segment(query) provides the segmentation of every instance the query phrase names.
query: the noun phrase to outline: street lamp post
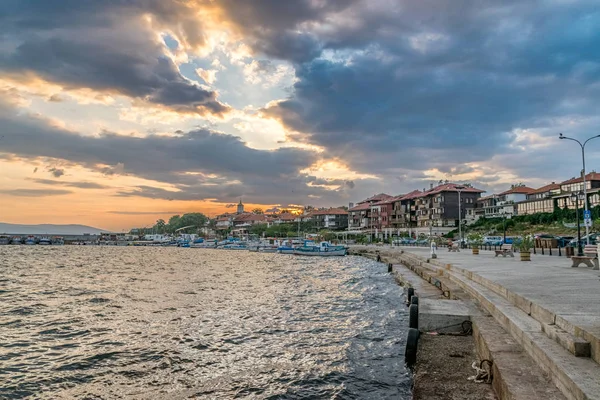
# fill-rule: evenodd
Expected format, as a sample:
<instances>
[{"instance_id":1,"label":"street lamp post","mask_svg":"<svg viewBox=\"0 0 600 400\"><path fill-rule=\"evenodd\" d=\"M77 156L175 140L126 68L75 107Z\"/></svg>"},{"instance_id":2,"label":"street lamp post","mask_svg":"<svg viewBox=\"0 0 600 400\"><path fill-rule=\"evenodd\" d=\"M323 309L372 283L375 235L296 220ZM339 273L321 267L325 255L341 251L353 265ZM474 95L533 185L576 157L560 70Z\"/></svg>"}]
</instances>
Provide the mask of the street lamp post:
<instances>
[{"instance_id":1,"label":"street lamp post","mask_svg":"<svg viewBox=\"0 0 600 400\"><path fill-rule=\"evenodd\" d=\"M457 190L458 194L458 209L459 213L458 218L459 222L459 235L460 245L461 249L463 247L462 232L462 211L461 194L462 190L466 187L462 186L456 186L455 189Z\"/></svg>"},{"instance_id":2,"label":"street lamp post","mask_svg":"<svg viewBox=\"0 0 600 400\"><path fill-rule=\"evenodd\" d=\"M562 139L569 140L576 142L580 145L581 149L582 159L582 168L583 166L582 173L583 184L584 204L584 208L586 212L590 209L588 207L587 190L586 180L585 163L585 145L591 140L600 137L600 135L596 135L589 138L582 144L579 140L565 136L561 132L558 139ZM587 224L585 225L586 233L586 244L590 245L589 244L589 228Z\"/></svg>"},{"instance_id":3,"label":"street lamp post","mask_svg":"<svg viewBox=\"0 0 600 400\"><path fill-rule=\"evenodd\" d=\"M506 244L506 212L504 209L502 213L503 221L503 244Z\"/></svg>"},{"instance_id":4,"label":"street lamp post","mask_svg":"<svg viewBox=\"0 0 600 400\"><path fill-rule=\"evenodd\" d=\"M576 213L577 232L578 238L578 256L583 256L582 246L581 241L581 234L579 214L579 200L581 200L585 199L585 193L581 191L578 193L573 192L570 197L571 201L575 203Z\"/></svg>"}]
</instances>

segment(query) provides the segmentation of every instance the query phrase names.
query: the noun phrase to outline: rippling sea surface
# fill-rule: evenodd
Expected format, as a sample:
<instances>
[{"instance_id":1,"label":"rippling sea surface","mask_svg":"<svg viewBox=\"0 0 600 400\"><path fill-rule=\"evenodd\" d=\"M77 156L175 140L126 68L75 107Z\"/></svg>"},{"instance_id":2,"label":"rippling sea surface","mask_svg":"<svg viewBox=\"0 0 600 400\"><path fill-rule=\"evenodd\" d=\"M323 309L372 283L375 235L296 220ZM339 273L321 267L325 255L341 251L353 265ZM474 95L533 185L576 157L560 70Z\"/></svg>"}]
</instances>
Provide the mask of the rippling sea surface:
<instances>
[{"instance_id":1,"label":"rippling sea surface","mask_svg":"<svg viewBox=\"0 0 600 400\"><path fill-rule=\"evenodd\" d=\"M236 251L177 248L77 246L0 246L0 398L91 399L410 399L410 377L404 365L404 349L407 325L401 290L383 265L360 257L310 258Z\"/></svg>"}]
</instances>

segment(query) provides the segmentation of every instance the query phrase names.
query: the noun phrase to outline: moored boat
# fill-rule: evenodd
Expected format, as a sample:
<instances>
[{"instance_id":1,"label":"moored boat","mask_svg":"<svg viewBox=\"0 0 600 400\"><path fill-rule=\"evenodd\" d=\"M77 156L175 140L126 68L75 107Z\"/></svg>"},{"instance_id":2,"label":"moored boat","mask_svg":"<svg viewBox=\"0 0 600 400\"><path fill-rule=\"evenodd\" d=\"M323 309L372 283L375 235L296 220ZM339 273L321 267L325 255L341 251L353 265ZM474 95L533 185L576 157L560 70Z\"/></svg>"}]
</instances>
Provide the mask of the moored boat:
<instances>
[{"instance_id":1,"label":"moored boat","mask_svg":"<svg viewBox=\"0 0 600 400\"><path fill-rule=\"evenodd\" d=\"M51 245L52 243L50 238L46 237L42 237L41 239L40 237L38 244L41 245Z\"/></svg>"},{"instance_id":2,"label":"moored boat","mask_svg":"<svg viewBox=\"0 0 600 400\"><path fill-rule=\"evenodd\" d=\"M278 248L273 246L266 246L264 247L260 247L258 250L258 252L265 253L276 253L278 250Z\"/></svg>"},{"instance_id":3,"label":"moored boat","mask_svg":"<svg viewBox=\"0 0 600 400\"><path fill-rule=\"evenodd\" d=\"M248 248L245 244L237 243L232 243L230 244L226 244L218 248L221 248L219 249L232 250L248 250Z\"/></svg>"},{"instance_id":4,"label":"moored boat","mask_svg":"<svg viewBox=\"0 0 600 400\"><path fill-rule=\"evenodd\" d=\"M0 245L6 245L10 244L11 238L8 236L4 235L0 235Z\"/></svg>"},{"instance_id":5,"label":"moored boat","mask_svg":"<svg viewBox=\"0 0 600 400\"><path fill-rule=\"evenodd\" d=\"M26 240L25 241L25 245L34 245L36 244L34 236L28 236Z\"/></svg>"},{"instance_id":6,"label":"moored boat","mask_svg":"<svg viewBox=\"0 0 600 400\"><path fill-rule=\"evenodd\" d=\"M11 244L14 245L21 245L22 243L22 238L19 236L15 236L11 238Z\"/></svg>"},{"instance_id":7,"label":"moored boat","mask_svg":"<svg viewBox=\"0 0 600 400\"><path fill-rule=\"evenodd\" d=\"M312 256L346 256L347 248L343 246L333 246L327 242L322 242L317 246L311 246L307 245L295 248L293 254L297 255Z\"/></svg>"},{"instance_id":8,"label":"moored boat","mask_svg":"<svg viewBox=\"0 0 600 400\"><path fill-rule=\"evenodd\" d=\"M53 245L63 245L65 244L64 239L63 237L60 237L56 236L58 237L53 237L51 242L52 242Z\"/></svg>"}]
</instances>

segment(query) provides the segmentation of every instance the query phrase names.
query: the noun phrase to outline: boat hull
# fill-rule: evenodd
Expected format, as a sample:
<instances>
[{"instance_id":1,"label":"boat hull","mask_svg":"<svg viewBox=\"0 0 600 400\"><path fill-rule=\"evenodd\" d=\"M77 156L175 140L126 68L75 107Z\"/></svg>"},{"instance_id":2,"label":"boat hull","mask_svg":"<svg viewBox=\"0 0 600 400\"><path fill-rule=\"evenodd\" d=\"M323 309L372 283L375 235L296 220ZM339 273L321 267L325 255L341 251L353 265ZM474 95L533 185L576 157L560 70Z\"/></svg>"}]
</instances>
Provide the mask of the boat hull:
<instances>
[{"instance_id":1,"label":"boat hull","mask_svg":"<svg viewBox=\"0 0 600 400\"><path fill-rule=\"evenodd\" d=\"M294 254L294 248L278 248L277 252L281 254Z\"/></svg>"},{"instance_id":2,"label":"boat hull","mask_svg":"<svg viewBox=\"0 0 600 400\"><path fill-rule=\"evenodd\" d=\"M297 249L293 251L293 255L312 256L328 257L335 256L345 256L346 254L346 249L326 250L327 251L319 250L301 250Z\"/></svg>"}]
</instances>

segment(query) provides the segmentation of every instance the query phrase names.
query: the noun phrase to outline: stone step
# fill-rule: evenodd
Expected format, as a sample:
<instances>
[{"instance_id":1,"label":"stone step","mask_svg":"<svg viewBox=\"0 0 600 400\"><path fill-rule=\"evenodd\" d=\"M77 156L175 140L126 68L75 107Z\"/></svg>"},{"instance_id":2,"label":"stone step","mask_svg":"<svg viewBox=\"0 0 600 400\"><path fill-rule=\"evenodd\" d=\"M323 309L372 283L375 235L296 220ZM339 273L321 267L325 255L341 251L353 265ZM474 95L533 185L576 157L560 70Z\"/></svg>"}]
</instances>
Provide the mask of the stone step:
<instances>
[{"instance_id":1,"label":"stone step","mask_svg":"<svg viewBox=\"0 0 600 400\"><path fill-rule=\"evenodd\" d=\"M473 334L478 354L481 359L487 359L493 362L492 367L493 377L492 384L497 395L500 400L537 400L541 399L548 400L561 400L565 398L548 377L535 363L509 333L504 330L492 316L473 316L472 320L473 326Z\"/></svg>"},{"instance_id":2,"label":"stone step","mask_svg":"<svg viewBox=\"0 0 600 400\"><path fill-rule=\"evenodd\" d=\"M598 363L600 363L600 328L596 331L579 327L574 325L565 319L545 308L520 295L510 291L504 287L481 276L468 270L451 265L449 268L450 271L459 273L465 277L489 289L503 297L542 324L550 327L542 331L577 356L588 356ZM555 326L557 330L551 328L551 326Z\"/></svg>"},{"instance_id":3,"label":"stone step","mask_svg":"<svg viewBox=\"0 0 600 400\"><path fill-rule=\"evenodd\" d=\"M543 371L547 373L566 398L574 400L600 399L600 365L588 358L576 357L542 331L542 324L529 316L519 308L511 304L508 300L479 284L469 280L459 274L448 272L450 279L463 287L465 291L473 296L524 349Z\"/></svg>"},{"instance_id":4,"label":"stone step","mask_svg":"<svg viewBox=\"0 0 600 400\"><path fill-rule=\"evenodd\" d=\"M591 351L590 342L587 341L581 338L570 334L554 324L541 324L542 331L548 336L560 344L577 357L590 357Z\"/></svg>"}]
</instances>

